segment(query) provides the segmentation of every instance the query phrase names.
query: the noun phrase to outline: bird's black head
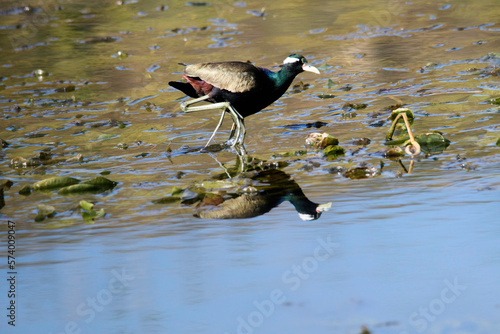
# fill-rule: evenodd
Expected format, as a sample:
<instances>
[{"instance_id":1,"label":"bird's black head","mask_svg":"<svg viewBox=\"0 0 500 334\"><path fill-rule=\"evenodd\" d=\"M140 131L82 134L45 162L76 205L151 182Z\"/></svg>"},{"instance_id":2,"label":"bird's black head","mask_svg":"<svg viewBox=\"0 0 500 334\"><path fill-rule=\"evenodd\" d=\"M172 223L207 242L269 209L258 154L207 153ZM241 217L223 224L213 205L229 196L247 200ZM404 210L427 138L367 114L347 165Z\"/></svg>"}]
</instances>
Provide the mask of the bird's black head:
<instances>
[{"instance_id":1,"label":"bird's black head","mask_svg":"<svg viewBox=\"0 0 500 334\"><path fill-rule=\"evenodd\" d=\"M302 56L297 54L293 54L289 56L283 61L283 67L293 72L299 73L303 71L307 71L312 72L318 74L320 74L319 70L315 67L311 65L308 65L308 63L306 59Z\"/></svg>"}]
</instances>

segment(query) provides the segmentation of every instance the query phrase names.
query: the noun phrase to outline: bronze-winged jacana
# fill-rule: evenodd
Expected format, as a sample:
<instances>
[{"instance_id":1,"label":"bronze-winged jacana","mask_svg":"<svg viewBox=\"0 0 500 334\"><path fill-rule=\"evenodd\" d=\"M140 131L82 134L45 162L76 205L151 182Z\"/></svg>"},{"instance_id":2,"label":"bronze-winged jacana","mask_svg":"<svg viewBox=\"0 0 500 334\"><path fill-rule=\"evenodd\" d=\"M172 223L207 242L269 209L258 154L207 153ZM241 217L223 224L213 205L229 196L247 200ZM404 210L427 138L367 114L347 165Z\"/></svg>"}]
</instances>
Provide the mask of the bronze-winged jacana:
<instances>
[{"instance_id":1,"label":"bronze-winged jacana","mask_svg":"<svg viewBox=\"0 0 500 334\"><path fill-rule=\"evenodd\" d=\"M207 147L222 123L226 112L230 114L233 120L233 124L230 134L229 140L236 136L232 144L233 147L239 144L243 145L246 132L243 119L260 111L281 97L286 91L296 76L303 71L307 71L319 74L319 69L309 64L303 56L296 54L292 54L284 60L282 67L279 72L273 72L267 69L258 67L245 62L224 62L204 63L185 65L183 77L188 83L171 81L169 85L194 98L181 104L181 109L186 112L190 112L217 109L222 109L222 114L218 124L205 147ZM212 105L190 106L201 101L209 101Z\"/></svg>"}]
</instances>

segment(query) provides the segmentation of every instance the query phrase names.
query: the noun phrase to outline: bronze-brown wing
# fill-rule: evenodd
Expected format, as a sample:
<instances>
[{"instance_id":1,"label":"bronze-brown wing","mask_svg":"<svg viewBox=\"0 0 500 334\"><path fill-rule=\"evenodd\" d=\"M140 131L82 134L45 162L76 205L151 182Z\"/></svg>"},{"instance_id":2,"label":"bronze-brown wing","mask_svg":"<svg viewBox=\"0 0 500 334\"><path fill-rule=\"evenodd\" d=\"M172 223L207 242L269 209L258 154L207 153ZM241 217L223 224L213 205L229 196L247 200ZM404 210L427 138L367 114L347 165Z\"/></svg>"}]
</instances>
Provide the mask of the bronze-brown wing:
<instances>
[{"instance_id":1,"label":"bronze-brown wing","mask_svg":"<svg viewBox=\"0 0 500 334\"><path fill-rule=\"evenodd\" d=\"M260 69L250 64L242 62L220 62L218 63L204 63L188 65L185 67L184 71L187 76L194 77L198 77L204 81L218 88L227 90L236 93L245 92L255 87L257 73L259 73Z\"/></svg>"}]
</instances>

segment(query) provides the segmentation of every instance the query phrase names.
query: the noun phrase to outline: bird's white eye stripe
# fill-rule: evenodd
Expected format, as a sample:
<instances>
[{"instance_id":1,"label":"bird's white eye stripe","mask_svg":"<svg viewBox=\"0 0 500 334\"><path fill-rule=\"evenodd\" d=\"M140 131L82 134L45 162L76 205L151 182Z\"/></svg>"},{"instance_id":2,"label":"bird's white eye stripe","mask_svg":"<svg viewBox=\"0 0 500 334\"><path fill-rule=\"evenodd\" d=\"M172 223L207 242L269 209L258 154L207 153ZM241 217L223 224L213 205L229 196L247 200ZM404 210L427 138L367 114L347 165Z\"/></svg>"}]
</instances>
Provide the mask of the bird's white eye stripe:
<instances>
[{"instance_id":1,"label":"bird's white eye stripe","mask_svg":"<svg viewBox=\"0 0 500 334\"><path fill-rule=\"evenodd\" d=\"M283 62L283 64L292 63L300 61L300 59L299 58L287 57Z\"/></svg>"}]
</instances>

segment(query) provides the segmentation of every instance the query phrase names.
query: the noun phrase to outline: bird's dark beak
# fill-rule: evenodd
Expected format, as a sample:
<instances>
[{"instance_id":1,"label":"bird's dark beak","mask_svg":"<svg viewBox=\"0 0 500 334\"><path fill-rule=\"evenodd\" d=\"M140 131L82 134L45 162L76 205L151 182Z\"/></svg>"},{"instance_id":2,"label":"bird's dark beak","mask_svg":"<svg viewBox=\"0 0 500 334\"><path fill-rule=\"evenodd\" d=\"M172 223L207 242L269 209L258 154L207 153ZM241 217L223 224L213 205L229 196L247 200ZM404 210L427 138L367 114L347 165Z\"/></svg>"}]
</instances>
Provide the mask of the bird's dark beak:
<instances>
[{"instance_id":1,"label":"bird's dark beak","mask_svg":"<svg viewBox=\"0 0 500 334\"><path fill-rule=\"evenodd\" d=\"M302 67L302 69L305 71L312 72L318 74L320 74L320 71L315 67L311 65L305 64Z\"/></svg>"}]
</instances>

